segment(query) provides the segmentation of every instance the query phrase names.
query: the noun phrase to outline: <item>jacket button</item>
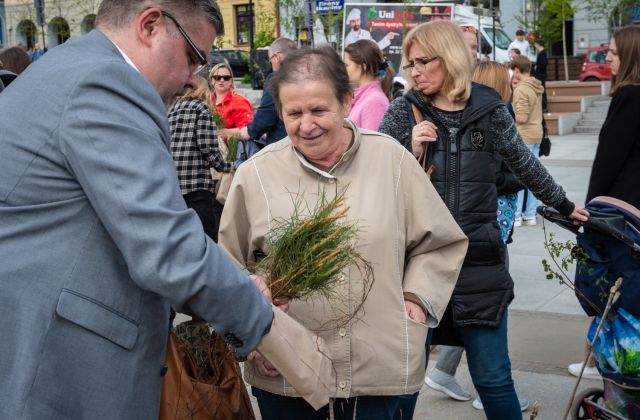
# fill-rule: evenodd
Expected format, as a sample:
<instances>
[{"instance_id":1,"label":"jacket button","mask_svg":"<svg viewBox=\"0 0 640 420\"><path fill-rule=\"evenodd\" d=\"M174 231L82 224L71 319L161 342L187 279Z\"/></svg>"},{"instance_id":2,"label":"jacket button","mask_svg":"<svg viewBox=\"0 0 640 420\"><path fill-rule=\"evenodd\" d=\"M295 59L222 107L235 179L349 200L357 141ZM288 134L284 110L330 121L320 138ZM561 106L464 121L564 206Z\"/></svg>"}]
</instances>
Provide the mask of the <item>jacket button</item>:
<instances>
[{"instance_id":1,"label":"jacket button","mask_svg":"<svg viewBox=\"0 0 640 420\"><path fill-rule=\"evenodd\" d=\"M340 381L339 383L339 387L342 389L344 389L346 386L346 382L344 381Z\"/></svg>"},{"instance_id":2,"label":"jacket button","mask_svg":"<svg viewBox=\"0 0 640 420\"><path fill-rule=\"evenodd\" d=\"M338 332L341 337L345 337L346 335L346 329L344 328L340 328Z\"/></svg>"}]
</instances>

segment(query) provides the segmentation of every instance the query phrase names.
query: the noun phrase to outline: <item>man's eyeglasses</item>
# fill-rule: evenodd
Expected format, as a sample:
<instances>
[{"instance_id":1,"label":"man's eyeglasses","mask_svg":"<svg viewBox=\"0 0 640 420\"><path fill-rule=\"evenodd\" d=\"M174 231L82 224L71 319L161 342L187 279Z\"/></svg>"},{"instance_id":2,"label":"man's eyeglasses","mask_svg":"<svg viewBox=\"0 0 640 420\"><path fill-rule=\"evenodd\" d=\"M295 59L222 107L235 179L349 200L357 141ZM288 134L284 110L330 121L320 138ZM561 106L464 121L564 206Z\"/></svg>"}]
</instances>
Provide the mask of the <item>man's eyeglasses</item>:
<instances>
[{"instance_id":1,"label":"man's eyeglasses","mask_svg":"<svg viewBox=\"0 0 640 420\"><path fill-rule=\"evenodd\" d=\"M194 75L199 74L201 70L207 66L207 60L205 54L199 50L183 28L178 22L172 15L165 11L161 11L162 15L170 19L176 26L178 30L195 54L200 64L196 68L192 73Z\"/></svg>"},{"instance_id":2,"label":"man's eyeglasses","mask_svg":"<svg viewBox=\"0 0 640 420\"><path fill-rule=\"evenodd\" d=\"M409 61L409 63L401 67L405 71L409 71L415 67L418 70L423 70L426 66L428 64L433 61L437 60L439 57L435 56L437 57L427 58L418 58L417 57L415 61Z\"/></svg>"},{"instance_id":3,"label":"man's eyeglasses","mask_svg":"<svg viewBox=\"0 0 640 420\"><path fill-rule=\"evenodd\" d=\"M218 81L222 80L225 81L230 81L232 78L232 76L228 75L215 75L211 77L213 80Z\"/></svg>"}]
</instances>

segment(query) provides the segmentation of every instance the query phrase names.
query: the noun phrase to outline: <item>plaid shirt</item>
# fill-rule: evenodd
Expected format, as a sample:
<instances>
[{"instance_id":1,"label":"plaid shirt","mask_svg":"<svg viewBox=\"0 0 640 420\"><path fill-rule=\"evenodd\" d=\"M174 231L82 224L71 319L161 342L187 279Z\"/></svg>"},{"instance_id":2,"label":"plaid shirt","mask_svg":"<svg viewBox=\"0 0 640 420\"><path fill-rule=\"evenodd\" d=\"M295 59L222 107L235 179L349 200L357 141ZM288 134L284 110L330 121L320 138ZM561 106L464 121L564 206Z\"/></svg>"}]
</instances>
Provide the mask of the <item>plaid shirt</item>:
<instances>
[{"instance_id":1,"label":"plaid shirt","mask_svg":"<svg viewBox=\"0 0 640 420\"><path fill-rule=\"evenodd\" d=\"M231 162L224 162L218 147L216 130L210 109L205 102L198 100L190 100L182 102L178 102L174 105L169 114L169 123L171 135L171 150L177 170L181 191L183 195L199 190L214 191L215 183L210 172L211 167L220 172L231 172Z\"/></svg>"}]
</instances>

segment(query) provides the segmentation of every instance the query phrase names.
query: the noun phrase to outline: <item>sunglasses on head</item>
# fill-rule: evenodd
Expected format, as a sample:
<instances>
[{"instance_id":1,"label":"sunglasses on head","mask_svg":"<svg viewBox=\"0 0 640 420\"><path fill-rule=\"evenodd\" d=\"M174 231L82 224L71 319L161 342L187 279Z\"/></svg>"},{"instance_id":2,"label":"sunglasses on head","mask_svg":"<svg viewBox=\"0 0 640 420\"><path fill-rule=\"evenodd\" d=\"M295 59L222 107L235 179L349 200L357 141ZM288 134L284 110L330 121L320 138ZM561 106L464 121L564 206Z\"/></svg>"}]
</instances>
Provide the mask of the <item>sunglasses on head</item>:
<instances>
[{"instance_id":1,"label":"sunglasses on head","mask_svg":"<svg viewBox=\"0 0 640 420\"><path fill-rule=\"evenodd\" d=\"M464 32L468 32L473 34L477 34L477 28L470 26L461 26L462 31Z\"/></svg>"},{"instance_id":2,"label":"sunglasses on head","mask_svg":"<svg viewBox=\"0 0 640 420\"><path fill-rule=\"evenodd\" d=\"M211 77L216 81L224 80L225 81L229 81L233 78L229 75L223 75L221 76L215 75Z\"/></svg>"}]
</instances>

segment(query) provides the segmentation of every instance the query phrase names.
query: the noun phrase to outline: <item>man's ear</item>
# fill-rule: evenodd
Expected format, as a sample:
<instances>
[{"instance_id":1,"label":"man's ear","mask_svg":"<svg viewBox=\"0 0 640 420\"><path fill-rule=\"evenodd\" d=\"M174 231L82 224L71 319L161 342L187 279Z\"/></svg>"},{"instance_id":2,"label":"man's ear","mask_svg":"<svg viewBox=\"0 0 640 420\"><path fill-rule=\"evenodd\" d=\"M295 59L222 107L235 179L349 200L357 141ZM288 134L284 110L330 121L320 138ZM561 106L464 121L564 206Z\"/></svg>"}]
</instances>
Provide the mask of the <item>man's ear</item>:
<instances>
[{"instance_id":1,"label":"man's ear","mask_svg":"<svg viewBox=\"0 0 640 420\"><path fill-rule=\"evenodd\" d=\"M135 26L138 37L143 44L148 47L151 47L152 41L155 36L158 35L160 27L163 23L161 9L156 7L157 8L150 8L143 11L143 12L136 16L135 21Z\"/></svg>"}]
</instances>

